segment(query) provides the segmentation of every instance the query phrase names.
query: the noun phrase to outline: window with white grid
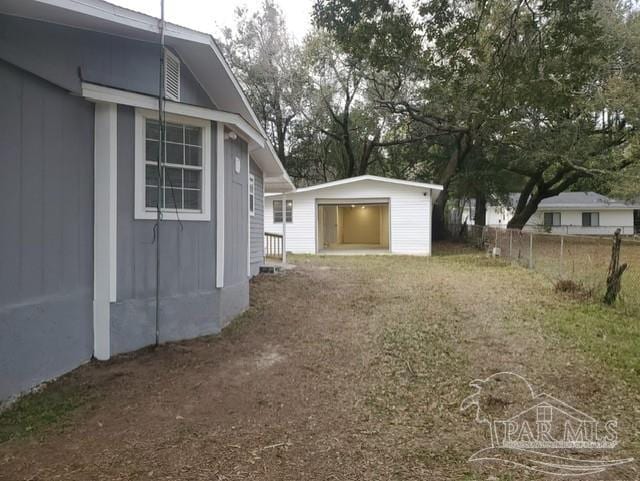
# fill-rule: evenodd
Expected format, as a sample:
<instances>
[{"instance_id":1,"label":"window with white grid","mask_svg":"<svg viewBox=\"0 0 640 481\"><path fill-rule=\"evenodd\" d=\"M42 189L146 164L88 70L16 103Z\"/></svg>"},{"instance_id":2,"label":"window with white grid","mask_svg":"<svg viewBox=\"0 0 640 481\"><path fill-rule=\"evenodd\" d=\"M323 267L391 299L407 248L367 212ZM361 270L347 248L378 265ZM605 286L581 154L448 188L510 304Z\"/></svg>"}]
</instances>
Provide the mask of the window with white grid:
<instances>
[{"instance_id":1,"label":"window with white grid","mask_svg":"<svg viewBox=\"0 0 640 481\"><path fill-rule=\"evenodd\" d=\"M273 205L273 223L283 223L283 200L273 200L272 207ZM286 200L286 223L292 223L293 205L293 200Z\"/></svg>"},{"instance_id":2,"label":"window with white grid","mask_svg":"<svg viewBox=\"0 0 640 481\"><path fill-rule=\"evenodd\" d=\"M136 218L148 218L155 213L159 204L165 219L209 220L210 183L208 177L210 170L210 152L209 147L210 123L204 120L168 115L165 126L164 156L160 139L160 125L156 113L139 113L140 118L136 120L138 126L136 134L137 154L137 167L136 172L143 171L136 183L142 190L139 202L142 206L136 206ZM158 158L164 159L158 170ZM143 168L138 168L141 163Z\"/></svg>"}]
</instances>

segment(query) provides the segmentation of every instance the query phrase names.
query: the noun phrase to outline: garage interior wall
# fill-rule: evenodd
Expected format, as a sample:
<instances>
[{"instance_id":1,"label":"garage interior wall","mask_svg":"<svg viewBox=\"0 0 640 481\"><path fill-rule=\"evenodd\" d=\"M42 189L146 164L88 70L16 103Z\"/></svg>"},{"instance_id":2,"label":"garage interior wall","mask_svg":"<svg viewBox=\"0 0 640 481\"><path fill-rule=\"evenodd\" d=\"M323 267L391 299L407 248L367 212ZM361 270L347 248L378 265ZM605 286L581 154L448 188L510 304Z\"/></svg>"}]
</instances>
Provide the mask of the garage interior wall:
<instances>
[{"instance_id":1,"label":"garage interior wall","mask_svg":"<svg viewBox=\"0 0 640 481\"><path fill-rule=\"evenodd\" d=\"M379 227L380 233L379 237L380 241L380 245L384 248L389 248L389 240L390 236L389 227L389 210L388 205L383 205L385 206L380 206Z\"/></svg>"},{"instance_id":2,"label":"garage interior wall","mask_svg":"<svg viewBox=\"0 0 640 481\"><path fill-rule=\"evenodd\" d=\"M318 232L320 248L332 248L357 245L389 248L389 216L388 205L372 204L347 204L345 205L320 205L318 211Z\"/></svg>"},{"instance_id":3,"label":"garage interior wall","mask_svg":"<svg viewBox=\"0 0 640 481\"><path fill-rule=\"evenodd\" d=\"M342 211L343 224L343 234L342 243L347 244L365 244L380 245L380 214L381 206L376 206L356 205L355 207L347 206L339 206Z\"/></svg>"}]
</instances>

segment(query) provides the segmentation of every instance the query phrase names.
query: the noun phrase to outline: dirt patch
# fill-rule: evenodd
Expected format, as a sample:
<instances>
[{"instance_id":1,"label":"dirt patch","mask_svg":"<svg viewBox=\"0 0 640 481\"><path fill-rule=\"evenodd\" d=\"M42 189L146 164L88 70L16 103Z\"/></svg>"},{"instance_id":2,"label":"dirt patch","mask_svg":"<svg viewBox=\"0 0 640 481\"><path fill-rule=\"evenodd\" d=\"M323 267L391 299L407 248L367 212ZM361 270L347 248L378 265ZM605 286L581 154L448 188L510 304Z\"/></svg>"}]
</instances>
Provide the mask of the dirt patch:
<instances>
[{"instance_id":1,"label":"dirt patch","mask_svg":"<svg viewBox=\"0 0 640 481\"><path fill-rule=\"evenodd\" d=\"M276 364L285 360L286 356L278 352L277 348L270 347L266 350L260 353L256 361L256 365L258 369L265 369L271 367Z\"/></svg>"},{"instance_id":2,"label":"dirt patch","mask_svg":"<svg viewBox=\"0 0 640 481\"><path fill-rule=\"evenodd\" d=\"M503 479L532 479L527 473L468 464L468 457L487 443L487 432L459 407L470 392L469 382L503 370L519 372L541 387L597 416L612 411L626 422L619 429L632 437L638 426L637 392L553 337L541 332L539 317L556 303L551 285L542 278L474 254L452 255L431 258L375 257L295 257L296 269L281 275L259 277L253 282L251 309L218 336L163 346L80 368L62 383L84 387L92 394L65 416L65 422L38 427L32 434L0 444L0 479L5 480L277 480L486 479L490 476L509 476ZM636 479L634 473L620 471L615 479Z\"/></svg>"}]
</instances>

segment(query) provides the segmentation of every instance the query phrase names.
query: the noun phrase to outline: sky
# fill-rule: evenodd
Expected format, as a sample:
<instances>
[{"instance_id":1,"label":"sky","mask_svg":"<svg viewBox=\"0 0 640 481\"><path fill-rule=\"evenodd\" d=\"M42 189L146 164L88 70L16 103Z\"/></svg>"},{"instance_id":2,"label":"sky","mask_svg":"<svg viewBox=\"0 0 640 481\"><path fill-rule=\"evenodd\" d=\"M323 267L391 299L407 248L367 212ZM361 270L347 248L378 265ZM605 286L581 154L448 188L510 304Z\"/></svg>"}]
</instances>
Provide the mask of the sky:
<instances>
[{"instance_id":1,"label":"sky","mask_svg":"<svg viewBox=\"0 0 640 481\"><path fill-rule=\"evenodd\" d=\"M234 12L237 7L247 7L251 12L257 10L260 6L263 0L165 0L165 15L166 21L207 33L219 38L221 29L228 26L233 26ZM310 22L313 0L276 0L285 15L288 30L296 39L301 40L310 28ZM140 12L159 17L160 13L160 0L107 0L113 3Z\"/></svg>"}]
</instances>

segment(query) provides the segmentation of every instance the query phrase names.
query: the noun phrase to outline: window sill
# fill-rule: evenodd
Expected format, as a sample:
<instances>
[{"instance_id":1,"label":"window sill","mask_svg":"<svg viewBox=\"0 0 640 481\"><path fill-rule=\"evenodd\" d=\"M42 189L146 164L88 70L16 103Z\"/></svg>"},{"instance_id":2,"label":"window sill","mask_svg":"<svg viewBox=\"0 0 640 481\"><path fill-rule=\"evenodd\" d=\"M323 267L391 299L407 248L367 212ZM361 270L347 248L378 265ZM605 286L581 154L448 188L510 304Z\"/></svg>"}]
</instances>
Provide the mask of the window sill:
<instances>
[{"instance_id":1,"label":"window sill","mask_svg":"<svg viewBox=\"0 0 640 481\"><path fill-rule=\"evenodd\" d=\"M162 220L173 221L181 220L182 221L211 221L211 215L207 212L193 212L187 211L183 212L172 210L164 210L162 213ZM136 212L134 218L136 220L157 220L157 214L155 210L146 210L142 212Z\"/></svg>"}]
</instances>

